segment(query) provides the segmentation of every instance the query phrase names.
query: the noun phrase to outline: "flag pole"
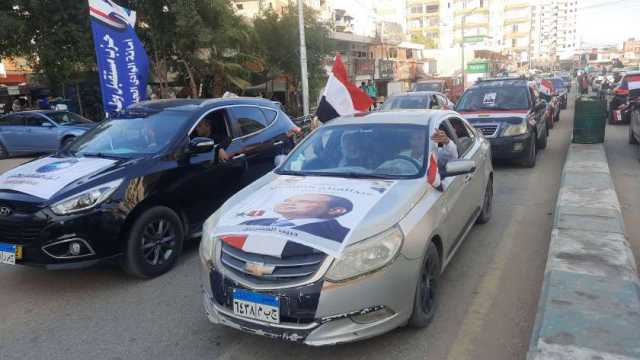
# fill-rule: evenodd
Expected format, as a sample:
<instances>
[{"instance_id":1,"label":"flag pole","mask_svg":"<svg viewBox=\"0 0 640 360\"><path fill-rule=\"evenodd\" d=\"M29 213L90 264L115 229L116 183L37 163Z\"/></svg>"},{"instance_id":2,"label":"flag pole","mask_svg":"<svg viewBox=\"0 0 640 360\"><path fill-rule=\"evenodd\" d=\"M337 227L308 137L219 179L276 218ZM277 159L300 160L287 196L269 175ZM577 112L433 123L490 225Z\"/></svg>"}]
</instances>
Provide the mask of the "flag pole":
<instances>
[{"instance_id":1,"label":"flag pole","mask_svg":"<svg viewBox=\"0 0 640 360\"><path fill-rule=\"evenodd\" d=\"M304 23L304 4L303 0L298 0L299 31L300 35L300 52L301 74L302 81L303 99L303 104L304 116L308 116L310 111L309 108L309 86L308 79L307 56Z\"/></svg>"}]
</instances>

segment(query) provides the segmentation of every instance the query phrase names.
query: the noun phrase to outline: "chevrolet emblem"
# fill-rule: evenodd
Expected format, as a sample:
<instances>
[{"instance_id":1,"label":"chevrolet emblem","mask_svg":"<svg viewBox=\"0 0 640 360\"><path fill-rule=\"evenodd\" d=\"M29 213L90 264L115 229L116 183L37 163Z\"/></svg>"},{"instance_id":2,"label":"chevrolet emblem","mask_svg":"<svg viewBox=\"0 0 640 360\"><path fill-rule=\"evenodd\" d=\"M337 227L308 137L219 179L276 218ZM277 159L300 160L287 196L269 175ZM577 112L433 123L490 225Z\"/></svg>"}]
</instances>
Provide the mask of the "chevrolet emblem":
<instances>
[{"instance_id":1,"label":"chevrolet emblem","mask_svg":"<svg viewBox=\"0 0 640 360\"><path fill-rule=\"evenodd\" d=\"M269 275L273 273L275 269L275 265L265 265L264 263L254 262L247 262L244 267L245 271L257 277L261 277L265 275Z\"/></svg>"}]
</instances>

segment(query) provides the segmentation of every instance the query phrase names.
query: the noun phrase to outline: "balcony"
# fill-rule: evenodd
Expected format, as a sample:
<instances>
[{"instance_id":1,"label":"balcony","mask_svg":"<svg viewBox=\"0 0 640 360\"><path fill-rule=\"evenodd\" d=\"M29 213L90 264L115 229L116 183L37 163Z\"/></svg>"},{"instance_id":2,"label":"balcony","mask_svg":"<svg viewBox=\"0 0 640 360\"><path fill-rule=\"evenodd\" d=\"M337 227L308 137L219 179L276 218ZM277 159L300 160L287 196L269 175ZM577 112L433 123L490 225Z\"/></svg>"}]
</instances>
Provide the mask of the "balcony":
<instances>
[{"instance_id":1,"label":"balcony","mask_svg":"<svg viewBox=\"0 0 640 360\"><path fill-rule=\"evenodd\" d=\"M511 10L526 9L530 7L530 4L527 2L522 2L518 3L513 3L505 5L504 10L506 12Z\"/></svg>"},{"instance_id":2,"label":"balcony","mask_svg":"<svg viewBox=\"0 0 640 360\"><path fill-rule=\"evenodd\" d=\"M476 14L484 14L488 15L489 14L489 10L490 9L486 8L474 7L476 8L467 8L462 10L458 10L454 11L454 15L457 17L464 15L468 15L472 13L475 15Z\"/></svg>"},{"instance_id":3,"label":"balcony","mask_svg":"<svg viewBox=\"0 0 640 360\"><path fill-rule=\"evenodd\" d=\"M518 32L513 32L507 33L504 35L505 39L513 39L529 37L530 33L528 32L520 31Z\"/></svg>"},{"instance_id":4,"label":"balcony","mask_svg":"<svg viewBox=\"0 0 640 360\"><path fill-rule=\"evenodd\" d=\"M505 19L504 24L506 26L507 26L515 24L527 23L531 20L530 19L529 17L517 17L519 18L515 18Z\"/></svg>"}]
</instances>

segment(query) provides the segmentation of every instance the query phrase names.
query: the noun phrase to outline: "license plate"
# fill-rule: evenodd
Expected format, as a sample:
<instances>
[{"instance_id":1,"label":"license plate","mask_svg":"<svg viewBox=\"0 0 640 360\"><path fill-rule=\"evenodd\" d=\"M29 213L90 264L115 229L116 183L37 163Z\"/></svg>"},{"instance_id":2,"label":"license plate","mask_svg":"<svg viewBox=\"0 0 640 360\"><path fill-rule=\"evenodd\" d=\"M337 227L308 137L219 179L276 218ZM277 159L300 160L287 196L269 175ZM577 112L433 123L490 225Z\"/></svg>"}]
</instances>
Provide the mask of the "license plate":
<instances>
[{"instance_id":1,"label":"license plate","mask_svg":"<svg viewBox=\"0 0 640 360\"><path fill-rule=\"evenodd\" d=\"M235 289L233 293L233 310L235 314L243 317L267 322L276 324L280 322L279 311L279 301L278 297L256 293L238 289Z\"/></svg>"},{"instance_id":2,"label":"license plate","mask_svg":"<svg viewBox=\"0 0 640 360\"><path fill-rule=\"evenodd\" d=\"M0 263L6 264L15 265L16 257L18 251L16 245L8 244L4 244L0 243Z\"/></svg>"}]
</instances>

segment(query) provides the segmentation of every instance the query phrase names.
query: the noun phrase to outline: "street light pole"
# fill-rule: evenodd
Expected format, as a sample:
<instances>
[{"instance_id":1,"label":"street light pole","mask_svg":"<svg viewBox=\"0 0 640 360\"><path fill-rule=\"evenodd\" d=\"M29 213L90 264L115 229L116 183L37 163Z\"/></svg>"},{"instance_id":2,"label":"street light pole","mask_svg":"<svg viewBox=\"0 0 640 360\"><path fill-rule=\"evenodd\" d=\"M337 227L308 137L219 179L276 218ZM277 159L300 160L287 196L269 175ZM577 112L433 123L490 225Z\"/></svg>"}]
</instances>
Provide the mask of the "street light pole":
<instances>
[{"instance_id":1,"label":"street light pole","mask_svg":"<svg viewBox=\"0 0 640 360\"><path fill-rule=\"evenodd\" d=\"M298 0L299 31L300 35L300 54L301 72L303 96L303 104L304 116L308 116L310 111L309 108L309 90L308 75L307 60L306 43L306 39L304 25L304 4L303 0Z\"/></svg>"},{"instance_id":2,"label":"street light pole","mask_svg":"<svg viewBox=\"0 0 640 360\"><path fill-rule=\"evenodd\" d=\"M461 20L461 37L462 35L461 42L461 60L462 60L461 64L462 84L462 88L464 92L465 86L465 51L464 47L465 27L465 22L466 16L464 13Z\"/></svg>"}]
</instances>

